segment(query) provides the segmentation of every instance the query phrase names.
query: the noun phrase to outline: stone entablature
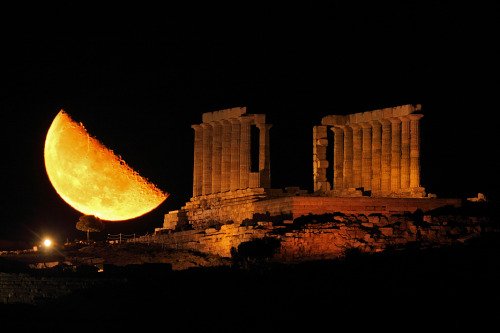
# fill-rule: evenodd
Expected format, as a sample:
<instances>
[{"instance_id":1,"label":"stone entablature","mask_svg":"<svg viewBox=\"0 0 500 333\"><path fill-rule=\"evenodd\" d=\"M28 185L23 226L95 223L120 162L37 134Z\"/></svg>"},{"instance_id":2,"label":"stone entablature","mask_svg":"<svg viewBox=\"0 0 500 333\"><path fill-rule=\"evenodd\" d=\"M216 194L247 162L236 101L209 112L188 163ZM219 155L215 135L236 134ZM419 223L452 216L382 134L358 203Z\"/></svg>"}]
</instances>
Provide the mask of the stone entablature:
<instances>
[{"instance_id":1,"label":"stone entablature","mask_svg":"<svg viewBox=\"0 0 500 333\"><path fill-rule=\"evenodd\" d=\"M421 104L413 105L409 104L407 105L399 106L375 110L363 112L356 113L347 115L328 115L323 117L321 121L321 125L336 126L341 126L355 124L367 123L371 121L386 119L405 116L421 111Z\"/></svg>"},{"instance_id":2,"label":"stone entablature","mask_svg":"<svg viewBox=\"0 0 500 333\"><path fill-rule=\"evenodd\" d=\"M420 127L419 122L423 115L415 112L421 111L421 105L404 105L396 107L357 113L343 116L337 115L329 115L322 118L321 126L315 126L313 130L313 158L314 190L325 195L342 196L360 196L367 193L375 197L425 197L425 189L420 186ZM330 143L328 139L328 128L334 132L333 147L333 166L330 166L326 156ZM333 185L327 180L327 171L328 167L333 167Z\"/></svg>"}]
</instances>

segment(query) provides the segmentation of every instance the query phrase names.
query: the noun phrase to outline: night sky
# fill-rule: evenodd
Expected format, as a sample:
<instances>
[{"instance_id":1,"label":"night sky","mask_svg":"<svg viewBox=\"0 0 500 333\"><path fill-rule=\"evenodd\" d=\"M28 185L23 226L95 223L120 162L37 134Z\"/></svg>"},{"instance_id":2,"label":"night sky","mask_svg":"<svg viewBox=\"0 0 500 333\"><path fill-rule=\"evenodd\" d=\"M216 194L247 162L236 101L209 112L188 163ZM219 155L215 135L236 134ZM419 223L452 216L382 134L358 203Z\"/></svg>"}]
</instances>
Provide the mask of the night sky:
<instances>
[{"instance_id":1,"label":"night sky","mask_svg":"<svg viewBox=\"0 0 500 333\"><path fill-rule=\"evenodd\" d=\"M35 241L38 235L51 234L61 241L86 236L74 228L80 214L59 197L47 178L43 157L45 135L59 109L65 109L74 119L83 123L89 133L120 155L134 169L171 195L160 207L145 216L125 222L106 223L106 232L145 233L163 225L163 214L181 207L192 195L193 132L189 125L201 122L201 113L246 105L248 113L265 113L271 125L271 176L273 189L295 185L312 191L312 129L327 114L346 114L406 104L422 104L422 186L441 197L470 197L482 192L492 199L497 198L499 160L497 130L498 103L492 103L498 91L492 14L488 9L453 8L444 6L378 9L339 5L328 10L319 8L306 16L299 12L208 17L201 21L194 18L178 23L172 22L172 15L141 16L142 21L129 16L113 20L104 14L77 20L69 14L34 22L29 19L2 26L2 90L1 94L2 172L3 193L1 202L0 239Z\"/></svg>"}]
</instances>

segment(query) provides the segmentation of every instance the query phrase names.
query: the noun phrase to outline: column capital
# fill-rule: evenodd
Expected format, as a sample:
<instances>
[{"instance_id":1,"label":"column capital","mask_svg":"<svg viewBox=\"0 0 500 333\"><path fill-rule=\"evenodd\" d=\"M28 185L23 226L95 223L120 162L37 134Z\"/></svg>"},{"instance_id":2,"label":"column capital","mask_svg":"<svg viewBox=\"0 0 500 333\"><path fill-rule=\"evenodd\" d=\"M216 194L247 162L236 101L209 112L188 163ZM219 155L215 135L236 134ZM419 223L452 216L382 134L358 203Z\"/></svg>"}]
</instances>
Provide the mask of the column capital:
<instances>
[{"instance_id":1,"label":"column capital","mask_svg":"<svg viewBox=\"0 0 500 333\"><path fill-rule=\"evenodd\" d=\"M252 125L253 121L254 122L253 118L245 117L240 117L238 118L241 126L248 126Z\"/></svg>"},{"instance_id":2,"label":"column capital","mask_svg":"<svg viewBox=\"0 0 500 333\"><path fill-rule=\"evenodd\" d=\"M393 124L397 124L401 122L401 119L398 117L392 117L387 119Z\"/></svg>"},{"instance_id":3,"label":"column capital","mask_svg":"<svg viewBox=\"0 0 500 333\"><path fill-rule=\"evenodd\" d=\"M372 128L372 124L369 122L363 122L358 124L363 128Z\"/></svg>"},{"instance_id":4,"label":"column capital","mask_svg":"<svg viewBox=\"0 0 500 333\"><path fill-rule=\"evenodd\" d=\"M350 131L351 133L353 130L353 129L351 125L337 125L334 127L337 127L341 129L346 133Z\"/></svg>"},{"instance_id":5,"label":"column capital","mask_svg":"<svg viewBox=\"0 0 500 333\"><path fill-rule=\"evenodd\" d=\"M391 124L391 120L390 122L389 118L385 118L378 120L382 125L389 125Z\"/></svg>"},{"instance_id":6,"label":"column capital","mask_svg":"<svg viewBox=\"0 0 500 333\"><path fill-rule=\"evenodd\" d=\"M212 126L212 127L216 126L220 126L222 125L222 121L218 120L220 121L215 120L208 123L208 124Z\"/></svg>"},{"instance_id":7,"label":"column capital","mask_svg":"<svg viewBox=\"0 0 500 333\"><path fill-rule=\"evenodd\" d=\"M203 123L199 125L203 128L212 128L212 124L210 123Z\"/></svg>"},{"instance_id":8,"label":"column capital","mask_svg":"<svg viewBox=\"0 0 500 333\"><path fill-rule=\"evenodd\" d=\"M191 125L191 128L195 130L201 129L202 127L202 125L200 124L195 124Z\"/></svg>"},{"instance_id":9,"label":"column capital","mask_svg":"<svg viewBox=\"0 0 500 333\"><path fill-rule=\"evenodd\" d=\"M343 133L344 132L344 128L343 128L339 126L334 126L329 129L335 133L341 133L339 132Z\"/></svg>"},{"instance_id":10,"label":"column capital","mask_svg":"<svg viewBox=\"0 0 500 333\"><path fill-rule=\"evenodd\" d=\"M415 113L411 113L413 114L409 114L408 117L411 120L417 120L421 119L424 115L423 114Z\"/></svg>"},{"instance_id":11,"label":"column capital","mask_svg":"<svg viewBox=\"0 0 500 333\"><path fill-rule=\"evenodd\" d=\"M371 120L370 122L373 128L373 126L381 126L381 124L382 124L380 120Z\"/></svg>"},{"instance_id":12,"label":"column capital","mask_svg":"<svg viewBox=\"0 0 500 333\"><path fill-rule=\"evenodd\" d=\"M273 126L272 124L268 124L264 122L256 122L254 123L257 128L259 128L259 130L263 130L264 129L268 130Z\"/></svg>"}]
</instances>

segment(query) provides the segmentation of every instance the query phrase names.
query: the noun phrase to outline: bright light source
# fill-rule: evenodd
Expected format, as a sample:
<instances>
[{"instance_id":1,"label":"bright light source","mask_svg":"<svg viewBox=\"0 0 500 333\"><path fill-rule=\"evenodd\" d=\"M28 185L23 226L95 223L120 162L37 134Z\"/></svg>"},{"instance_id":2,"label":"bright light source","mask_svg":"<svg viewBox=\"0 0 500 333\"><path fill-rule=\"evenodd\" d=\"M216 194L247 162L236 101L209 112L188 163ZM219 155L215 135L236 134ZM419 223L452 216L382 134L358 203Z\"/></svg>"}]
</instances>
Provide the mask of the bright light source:
<instances>
[{"instance_id":1,"label":"bright light source","mask_svg":"<svg viewBox=\"0 0 500 333\"><path fill-rule=\"evenodd\" d=\"M50 247L52 243L50 239L45 239L43 243L46 247Z\"/></svg>"}]
</instances>

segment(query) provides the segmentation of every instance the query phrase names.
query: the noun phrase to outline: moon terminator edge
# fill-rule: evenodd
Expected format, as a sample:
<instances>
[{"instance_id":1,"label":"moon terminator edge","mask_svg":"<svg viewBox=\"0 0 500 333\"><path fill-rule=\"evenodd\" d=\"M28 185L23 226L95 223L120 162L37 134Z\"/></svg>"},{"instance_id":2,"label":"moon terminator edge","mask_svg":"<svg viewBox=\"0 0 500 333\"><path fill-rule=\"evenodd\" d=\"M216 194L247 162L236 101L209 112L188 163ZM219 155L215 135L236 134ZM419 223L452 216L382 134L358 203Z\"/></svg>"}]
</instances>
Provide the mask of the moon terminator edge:
<instances>
[{"instance_id":1,"label":"moon terminator edge","mask_svg":"<svg viewBox=\"0 0 500 333\"><path fill-rule=\"evenodd\" d=\"M74 121L65 111L61 110L54 119L48 131L45 143L44 152L45 167L50 181L58 194L72 207L83 214L96 216L103 220L112 221L120 221L132 219L143 215L155 209L169 196L127 165L121 158L95 138L91 137L83 125Z\"/></svg>"}]
</instances>

